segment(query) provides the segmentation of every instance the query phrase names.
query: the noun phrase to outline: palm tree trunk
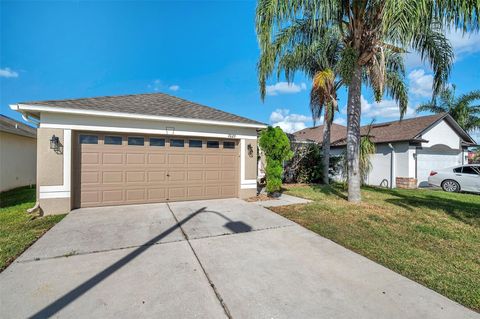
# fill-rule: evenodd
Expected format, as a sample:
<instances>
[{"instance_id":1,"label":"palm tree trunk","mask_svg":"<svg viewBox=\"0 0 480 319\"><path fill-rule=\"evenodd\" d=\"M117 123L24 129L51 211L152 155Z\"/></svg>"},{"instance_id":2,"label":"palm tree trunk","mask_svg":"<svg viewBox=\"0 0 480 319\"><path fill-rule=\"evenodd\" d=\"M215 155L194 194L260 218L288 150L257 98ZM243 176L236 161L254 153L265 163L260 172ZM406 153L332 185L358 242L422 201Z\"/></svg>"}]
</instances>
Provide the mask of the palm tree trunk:
<instances>
[{"instance_id":1,"label":"palm tree trunk","mask_svg":"<svg viewBox=\"0 0 480 319\"><path fill-rule=\"evenodd\" d=\"M362 83L361 74L361 66L355 64L355 68L348 91L347 120L347 156L348 178L348 201L357 203L361 201L360 184L361 186L361 177L359 168L360 144L360 128L361 106L361 87Z\"/></svg>"},{"instance_id":2,"label":"palm tree trunk","mask_svg":"<svg viewBox=\"0 0 480 319\"><path fill-rule=\"evenodd\" d=\"M327 119L324 121L323 140L322 144L323 152L323 183L327 185L329 184L329 178L328 174L329 170L330 145L330 141L331 123Z\"/></svg>"}]
</instances>

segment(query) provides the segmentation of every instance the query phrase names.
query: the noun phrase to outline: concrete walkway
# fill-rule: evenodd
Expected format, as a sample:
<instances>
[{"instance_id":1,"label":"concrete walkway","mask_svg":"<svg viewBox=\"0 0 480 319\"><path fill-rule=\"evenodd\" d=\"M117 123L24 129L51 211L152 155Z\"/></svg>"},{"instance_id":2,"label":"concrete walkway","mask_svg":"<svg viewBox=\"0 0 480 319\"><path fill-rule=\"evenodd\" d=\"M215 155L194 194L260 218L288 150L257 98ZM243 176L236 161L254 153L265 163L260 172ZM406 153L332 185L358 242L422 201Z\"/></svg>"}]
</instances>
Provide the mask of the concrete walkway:
<instances>
[{"instance_id":1,"label":"concrete walkway","mask_svg":"<svg viewBox=\"0 0 480 319\"><path fill-rule=\"evenodd\" d=\"M63 318L342 318L480 318L478 314L434 292L293 223L256 204L236 199L85 209L80 209L71 213L38 241L0 275L0 318L44 318L52 316Z\"/></svg>"},{"instance_id":2,"label":"concrete walkway","mask_svg":"<svg viewBox=\"0 0 480 319\"><path fill-rule=\"evenodd\" d=\"M289 195L285 194L282 194L276 199L261 201L256 201L252 203L265 207L273 207L290 205L299 204L304 204L309 203L312 201L306 199Z\"/></svg>"}]
</instances>

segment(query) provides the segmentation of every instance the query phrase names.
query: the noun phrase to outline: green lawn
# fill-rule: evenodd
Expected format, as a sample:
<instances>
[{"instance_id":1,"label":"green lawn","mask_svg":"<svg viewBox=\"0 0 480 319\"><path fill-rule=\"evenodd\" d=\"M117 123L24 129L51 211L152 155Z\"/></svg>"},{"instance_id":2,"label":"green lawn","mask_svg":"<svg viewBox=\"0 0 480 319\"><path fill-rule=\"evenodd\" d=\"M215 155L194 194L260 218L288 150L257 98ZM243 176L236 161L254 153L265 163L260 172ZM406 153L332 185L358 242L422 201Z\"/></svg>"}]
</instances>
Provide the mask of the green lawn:
<instances>
[{"instance_id":1,"label":"green lawn","mask_svg":"<svg viewBox=\"0 0 480 319\"><path fill-rule=\"evenodd\" d=\"M308 228L313 231L371 259L448 297L476 311L480 311L480 195L448 193L434 190L391 190L367 187L362 190L363 202L357 206L346 201L346 193L339 184L331 187L319 186L298 186L287 186L287 193L293 195L314 200L309 204L271 208L276 212Z\"/></svg>"},{"instance_id":2,"label":"green lawn","mask_svg":"<svg viewBox=\"0 0 480 319\"><path fill-rule=\"evenodd\" d=\"M26 213L27 209L33 207L35 203L35 188L26 187L23 187L0 193L0 271L4 270L9 264L48 230L66 215L61 215L41 217L35 217Z\"/></svg>"}]
</instances>

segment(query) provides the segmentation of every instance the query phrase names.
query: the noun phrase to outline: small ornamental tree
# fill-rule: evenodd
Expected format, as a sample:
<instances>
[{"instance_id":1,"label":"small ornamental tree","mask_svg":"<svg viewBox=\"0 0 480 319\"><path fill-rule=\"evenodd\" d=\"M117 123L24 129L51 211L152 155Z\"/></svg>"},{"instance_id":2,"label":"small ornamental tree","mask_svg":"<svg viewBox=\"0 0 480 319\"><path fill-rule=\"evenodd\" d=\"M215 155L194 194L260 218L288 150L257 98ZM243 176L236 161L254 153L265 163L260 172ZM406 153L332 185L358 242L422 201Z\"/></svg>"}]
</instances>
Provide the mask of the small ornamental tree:
<instances>
[{"instance_id":1,"label":"small ornamental tree","mask_svg":"<svg viewBox=\"0 0 480 319\"><path fill-rule=\"evenodd\" d=\"M282 184L283 162L292 158L293 154L290 147L290 142L287 136L280 127L274 127L269 126L268 128L263 130L260 134L259 144L261 149L265 155L266 159L266 167L265 171L266 175L266 191L270 194L280 191Z\"/></svg>"}]
</instances>

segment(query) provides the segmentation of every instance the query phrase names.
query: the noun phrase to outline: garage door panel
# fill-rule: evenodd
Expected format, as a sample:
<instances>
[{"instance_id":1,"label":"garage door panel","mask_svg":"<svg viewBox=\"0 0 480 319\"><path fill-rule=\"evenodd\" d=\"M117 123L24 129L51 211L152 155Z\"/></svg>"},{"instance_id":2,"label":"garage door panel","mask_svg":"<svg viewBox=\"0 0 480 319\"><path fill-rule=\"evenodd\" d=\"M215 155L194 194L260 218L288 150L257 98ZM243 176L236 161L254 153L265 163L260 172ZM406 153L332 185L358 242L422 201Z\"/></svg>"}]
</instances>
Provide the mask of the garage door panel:
<instances>
[{"instance_id":1,"label":"garage door panel","mask_svg":"<svg viewBox=\"0 0 480 319\"><path fill-rule=\"evenodd\" d=\"M219 186L206 186L205 189L205 196L213 198L222 196L221 195L221 191Z\"/></svg>"},{"instance_id":2,"label":"garage door panel","mask_svg":"<svg viewBox=\"0 0 480 319\"><path fill-rule=\"evenodd\" d=\"M165 201L166 199L166 189L164 188L153 188L147 190L147 199L150 201Z\"/></svg>"},{"instance_id":3,"label":"garage door panel","mask_svg":"<svg viewBox=\"0 0 480 319\"><path fill-rule=\"evenodd\" d=\"M181 200L186 198L186 187L172 187L168 189L168 195L169 193L168 200Z\"/></svg>"},{"instance_id":4,"label":"garage door panel","mask_svg":"<svg viewBox=\"0 0 480 319\"><path fill-rule=\"evenodd\" d=\"M222 166L225 167L234 167L236 164L236 157L233 155L223 155L222 158Z\"/></svg>"},{"instance_id":5,"label":"garage door panel","mask_svg":"<svg viewBox=\"0 0 480 319\"><path fill-rule=\"evenodd\" d=\"M186 176L186 172L182 170L183 171L169 171L168 174L169 175L168 180L170 182L183 182L187 181Z\"/></svg>"},{"instance_id":6,"label":"garage door panel","mask_svg":"<svg viewBox=\"0 0 480 319\"><path fill-rule=\"evenodd\" d=\"M203 164L204 160L204 155L202 154L198 154L200 155L187 155L188 160L188 164L193 165L191 164L195 164L199 165Z\"/></svg>"},{"instance_id":7,"label":"garage door panel","mask_svg":"<svg viewBox=\"0 0 480 319\"><path fill-rule=\"evenodd\" d=\"M172 166L179 165L183 165L186 163L185 156L186 158L185 154L169 154L168 157L168 164Z\"/></svg>"},{"instance_id":8,"label":"garage door panel","mask_svg":"<svg viewBox=\"0 0 480 319\"><path fill-rule=\"evenodd\" d=\"M221 155L215 154L211 154L213 155L206 155L205 158L205 164L210 165L219 165L221 162Z\"/></svg>"},{"instance_id":9,"label":"garage door panel","mask_svg":"<svg viewBox=\"0 0 480 319\"><path fill-rule=\"evenodd\" d=\"M139 189L136 189L126 190L126 200L129 201L144 201L146 200L145 195L145 189L143 188Z\"/></svg>"},{"instance_id":10,"label":"garage door panel","mask_svg":"<svg viewBox=\"0 0 480 319\"><path fill-rule=\"evenodd\" d=\"M82 203L85 204L97 204L101 202L100 197L101 199L100 192L98 191L84 191L80 193Z\"/></svg>"},{"instance_id":11,"label":"garage door panel","mask_svg":"<svg viewBox=\"0 0 480 319\"><path fill-rule=\"evenodd\" d=\"M165 170L160 170L162 171L148 171L147 174L147 180L149 183L162 182L166 181L166 174L167 174Z\"/></svg>"},{"instance_id":12,"label":"garage door panel","mask_svg":"<svg viewBox=\"0 0 480 319\"><path fill-rule=\"evenodd\" d=\"M166 158L165 154L148 154L148 159L147 163L150 164L166 164Z\"/></svg>"},{"instance_id":13,"label":"garage door panel","mask_svg":"<svg viewBox=\"0 0 480 319\"><path fill-rule=\"evenodd\" d=\"M187 171L187 180L190 182L195 182L202 181L203 179L203 175L204 175L202 170L197 170L199 171Z\"/></svg>"},{"instance_id":14,"label":"garage door panel","mask_svg":"<svg viewBox=\"0 0 480 319\"><path fill-rule=\"evenodd\" d=\"M102 193L102 201L105 202L112 202L110 203L119 202L123 202L124 200L124 191L122 190L103 190Z\"/></svg>"},{"instance_id":15,"label":"garage door panel","mask_svg":"<svg viewBox=\"0 0 480 319\"><path fill-rule=\"evenodd\" d=\"M85 152L81 154L81 163L84 164L99 164L99 154L95 152L87 153L85 153Z\"/></svg>"},{"instance_id":16,"label":"garage door panel","mask_svg":"<svg viewBox=\"0 0 480 319\"><path fill-rule=\"evenodd\" d=\"M103 153L102 160L102 164L107 164L114 165L123 164L123 156L125 156L121 153Z\"/></svg>"},{"instance_id":17,"label":"garage door panel","mask_svg":"<svg viewBox=\"0 0 480 319\"><path fill-rule=\"evenodd\" d=\"M126 163L127 165L134 164L145 164L145 154L141 153L127 153L126 158Z\"/></svg>"},{"instance_id":18,"label":"garage door panel","mask_svg":"<svg viewBox=\"0 0 480 319\"><path fill-rule=\"evenodd\" d=\"M141 203L153 203L158 202L231 197L237 197L239 182L238 161L239 153L237 142L234 149L223 149L223 141L219 141L220 148L207 148L207 139L202 139L202 147L190 147L188 142L182 147L174 147L167 143L161 146L150 145L149 136L145 135L145 146L136 146L126 144L128 135L114 134L123 137L123 145L103 145L103 134L98 132L98 144L77 144L74 149L76 156L75 164L79 166L73 170L79 173L74 177L79 185L76 191L76 201L82 207L87 207ZM89 132L88 136L96 133ZM184 141L190 140L185 136ZM160 135L156 138L165 138Z\"/></svg>"},{"instance_id":19,"label":"garage door panel","mask_svg":"<svg viewBox=\"0 0 480 319\"><path fill-rule=\"evenodd\" d=\"M122 183L123 181L123 171L104 171L102 174L102 183L105 184L113 184Z\"/></svg>"},{"instance_id":20,"label":"garage door panel","mask_svg":"<svg viewBox=\"0 0 480 319\"><path fill-rule=\"evenodd\" d=\"M234 181L236 178L237 172L229 170L225 170L221 172L221 177L223 181Z\"/></svg>"},{"instance_id":21,"label":"garage door panel","mask_svg":"<svg viewBox=\"0 0 480 319\"><path fill-rule=\"evenodd\" d=\"M204 187L202 186L192 186L187 188L187 195L189 198L192 197L198 198L203 196L203 191Z\"/></svg>"},{"instance_id":22,"label":"garage door panel","mask_svg":"<svg viewBox=\"0 0 480 319\"><path fill-rule=\"evenodd\" d=\"M99 171L82 171L81 176L81 183L84 184L96 184L100 183L100 177L99 179L100 173Z\"/></svg>"},{"instance_id":23,"label":"garage door panel","mask_svg":"<svg viewBox=\"0 0 480 319\"><path fill-rule=\"evenodd\" d=\"M128 183L132 183L145 182L145 172L143 171L127 171L126 174L126 182Z\"/></svg>"},{"instance_id":24,"label":"garage door panel","mask_svg":"<svg viewBox=\"0 0 480 319\"><path fill-rule=\"evenodd\" d=\"M221 173L222 172L218 171L209 170L205 172L205 177L206 181L220 181L221 179Z\"/></svg>"},{"instance_id":25,"label":"garage door panel","mask_svg":"<svg viewBox=\"0 0 480 319\"><path fill-rule=\"evenodd\" d=\"M223 186L221 189L221 196L226 197L234 197L236 193L236 186L232 185L230 186Z\"/></svg>"}]
</instances>

